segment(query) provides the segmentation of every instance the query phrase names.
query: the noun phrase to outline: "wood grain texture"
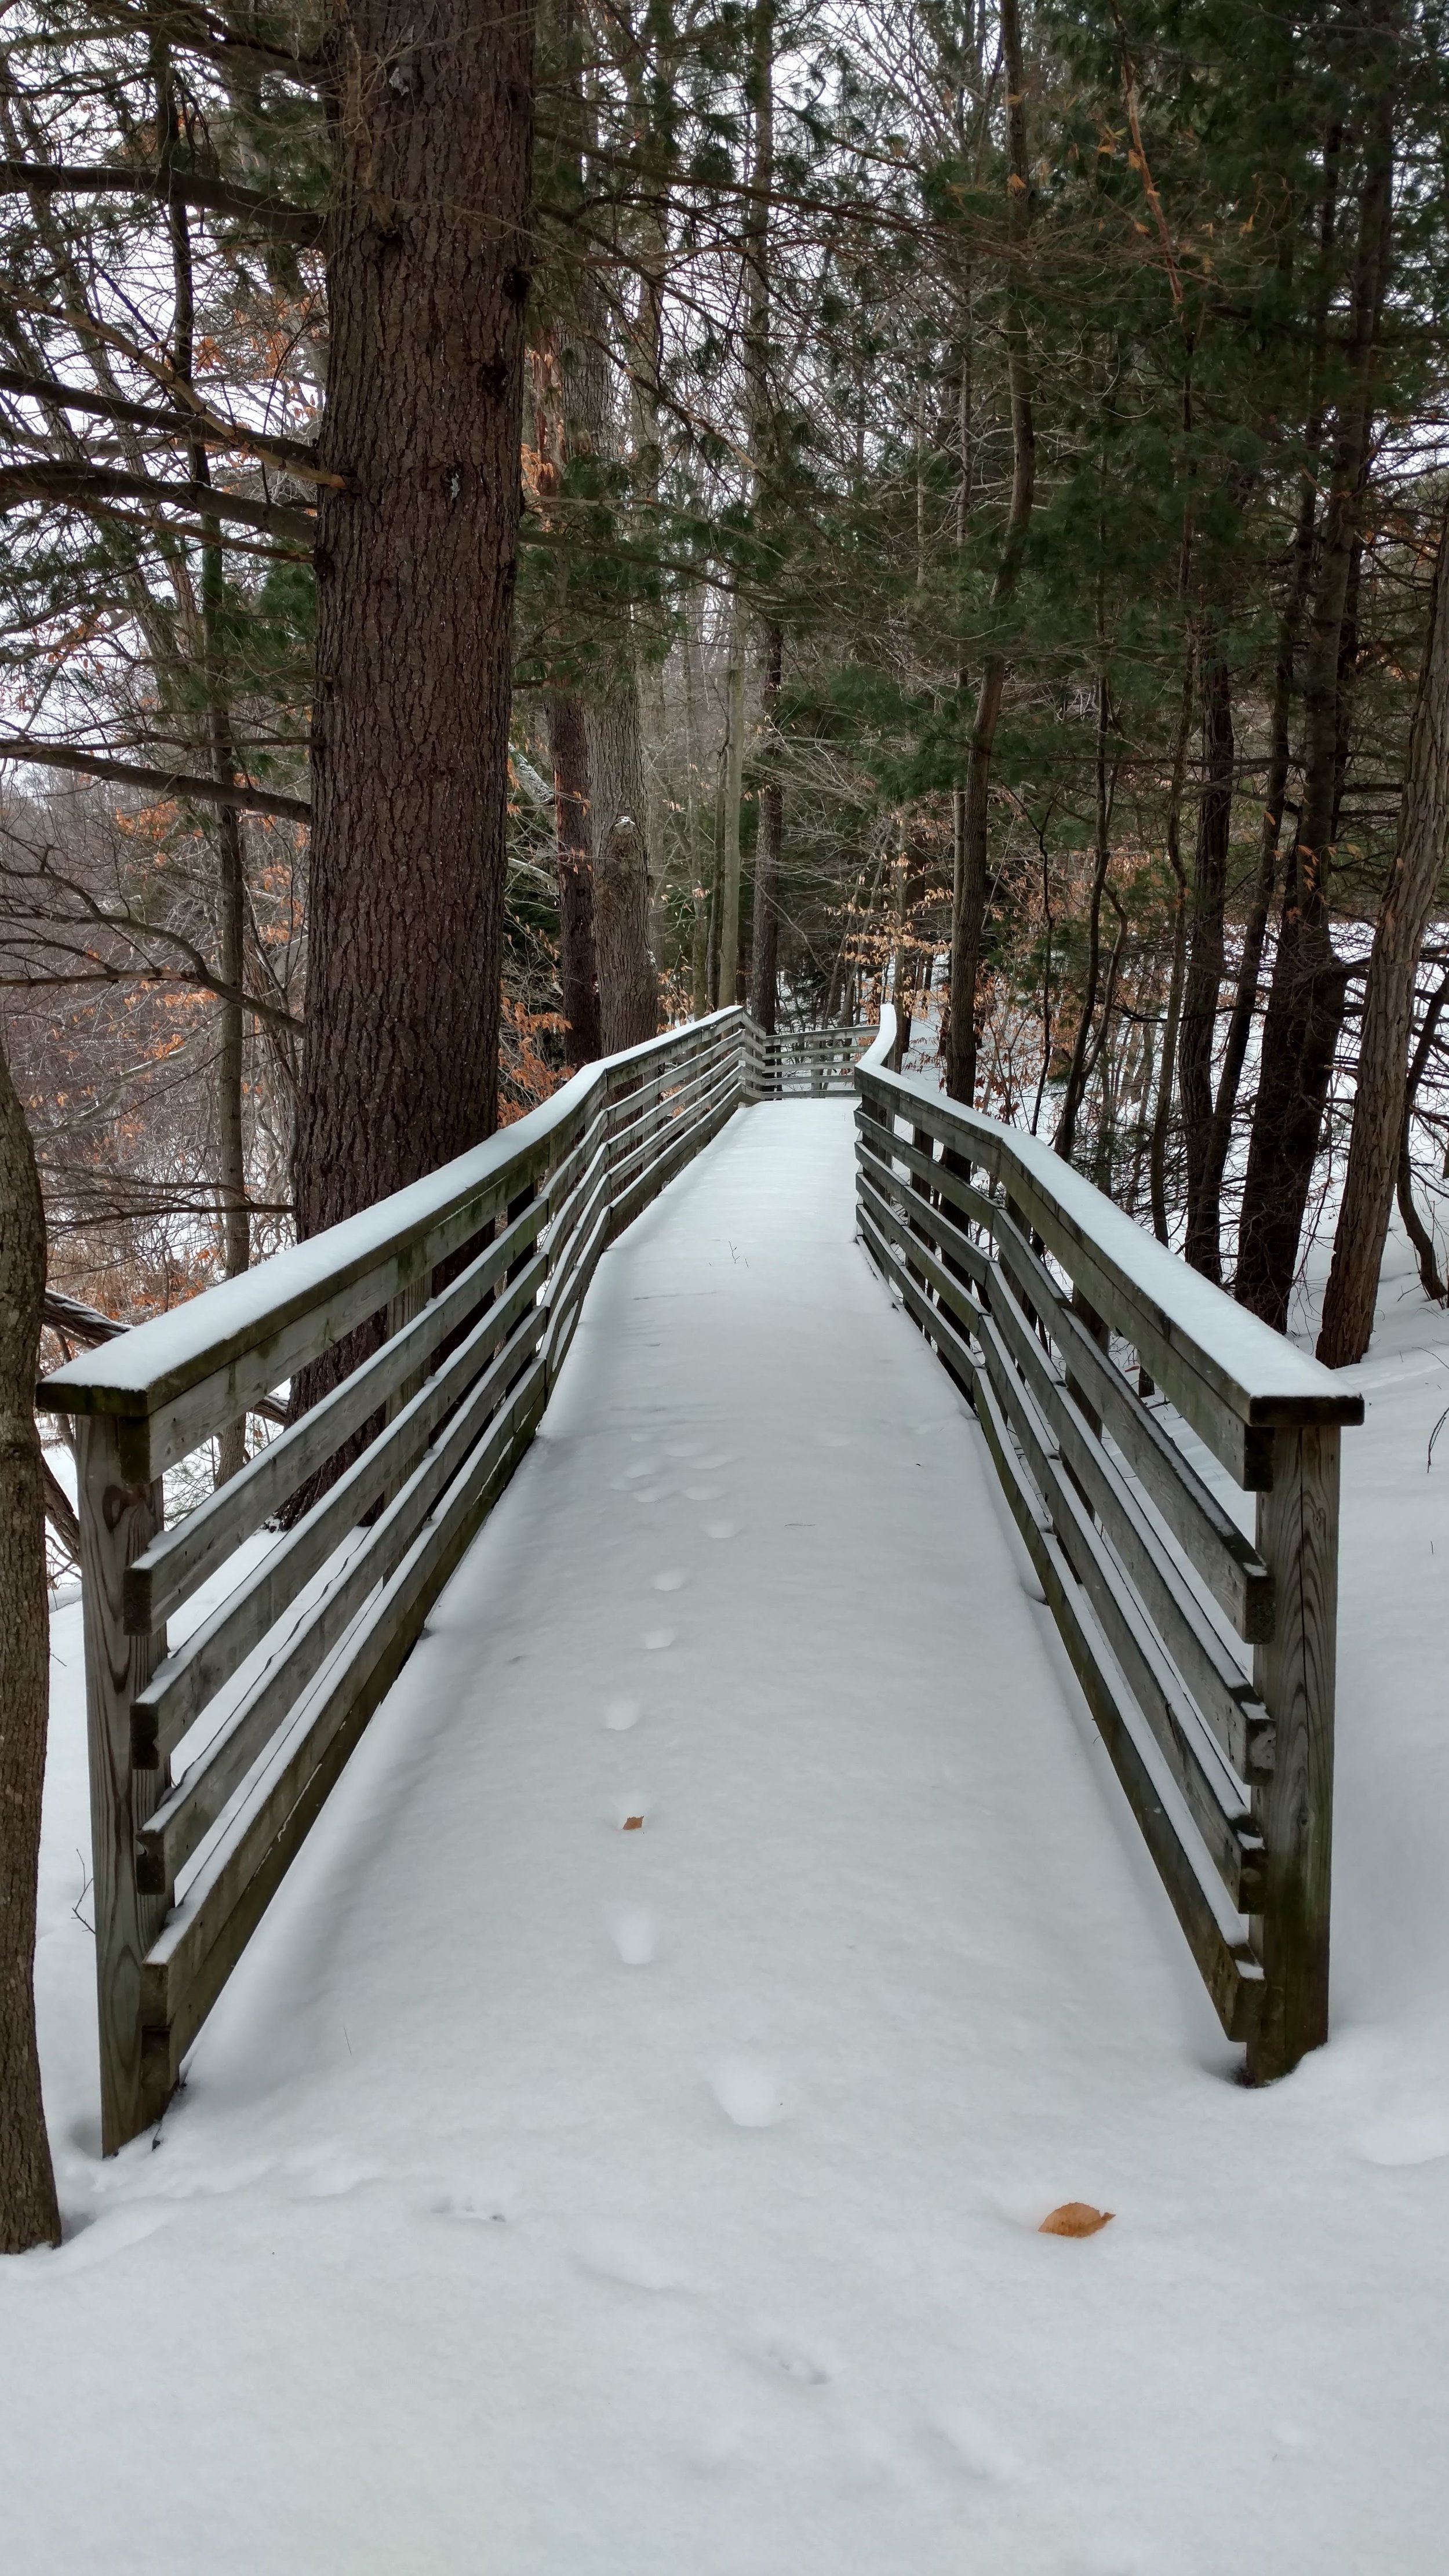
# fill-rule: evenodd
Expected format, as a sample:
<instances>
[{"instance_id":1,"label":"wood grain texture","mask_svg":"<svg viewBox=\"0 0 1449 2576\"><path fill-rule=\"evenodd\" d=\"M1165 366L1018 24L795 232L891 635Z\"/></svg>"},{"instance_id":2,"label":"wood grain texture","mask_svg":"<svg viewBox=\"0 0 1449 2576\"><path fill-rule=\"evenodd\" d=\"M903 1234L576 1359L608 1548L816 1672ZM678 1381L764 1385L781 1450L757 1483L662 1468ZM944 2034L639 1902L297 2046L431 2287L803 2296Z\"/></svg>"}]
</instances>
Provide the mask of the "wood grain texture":
<instances>
[{"instance_id":1,"label":"wood grain texture","mask_svg":"<svg viewBox=\"0 0 1449 2576\"><path fill-rule=\"evenodd\" d=\"M99 2029L102 2151L109 2155L160 2116L167 2095L157 2091L142 2048L141 1963L166 1911L166 1896L144 1897L136 1887L135 1828L152 1812L160 1775L133 1773L131 1758L131 1705L164 1650L164 1635L130 1636L123 1619L125 1566L147 1545L161 1522L160 1487L128 1483L122 1472L115 1422L100 1416L77 1424L77 1454L92 1836L92 1861Z\"/></svg>"},{"instance_id":2,"label":"wood grain texture","mask_svg":"<svg viewBox=\"0 0 1449 2576\"><path fill-rule=\"evenodd\" d=\"M1258 1501L1257 1543L1277 1578L1279 1613L1275 1637L1255 1653L1255 1681L1276 1725L1276 1761L1273 1779L1254 1792L1254 1810L1267 1844L1267 1877L1262 1915L1253 1927L1266 1975L1264 2012L1247 2060L1250 2081L1267 2082L1287 2072L1327 2037L1332 1849L1340 1448L1338 1429L1313 1426L1276 1435L1272 1490Z\"/></svg>"}]
</instances>

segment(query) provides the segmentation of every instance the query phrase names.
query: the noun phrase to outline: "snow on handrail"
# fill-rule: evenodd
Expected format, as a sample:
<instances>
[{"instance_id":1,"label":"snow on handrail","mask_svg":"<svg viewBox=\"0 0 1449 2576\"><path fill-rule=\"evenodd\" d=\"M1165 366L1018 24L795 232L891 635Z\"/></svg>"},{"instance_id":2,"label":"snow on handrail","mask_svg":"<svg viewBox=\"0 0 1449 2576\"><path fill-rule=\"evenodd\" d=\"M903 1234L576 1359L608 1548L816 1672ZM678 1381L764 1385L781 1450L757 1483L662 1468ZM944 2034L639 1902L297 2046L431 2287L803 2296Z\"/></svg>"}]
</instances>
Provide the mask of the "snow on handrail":
<instances>
[{"instance_id":1,"label":"snow on handrail","mask_svg":"<svg viewBox=\"0 0 1449 2576\"><path fill-rule=\"evenodd\" d=\"M590 1103L606 1078L635 1063L640 1067L744 1016L736 1006L581 1069L548 1100L481 1144L316 1237L292 1246L65 1364L42 1381L37 1400L43 1410L137 1416L154 1413L353 1284L365 1281L485 1192L501 1201L571 1120L582 1126Z\"/></svg>"},{"instance_id":2,"label":"snow on handrail","mask_svg":"<svg viewBox=\"0 0 1449 2576\"><path fill-rule=\"evenodd\" d=\"M1107 1316L1131 1340L1144 1331L1157 1343L1159 1359L1169 1350L1205 1380L1213 1395L1247 1426L1309 1421L1355 1425L1364 1419L1363 1397L1344 1388L1338 1377L1169 1251L1041 1140L942 1095L921 1077L891 1073L885 1064L894 1038L894 1012L886 1012L881 1033L858 1070L891 1089L901 1115L919 1117L924 1108L937 1134L959 1136L975 1160L1009 1188L1021 1183L1032 1221L1057 1256Z\"/></svg>"}]
</instances>

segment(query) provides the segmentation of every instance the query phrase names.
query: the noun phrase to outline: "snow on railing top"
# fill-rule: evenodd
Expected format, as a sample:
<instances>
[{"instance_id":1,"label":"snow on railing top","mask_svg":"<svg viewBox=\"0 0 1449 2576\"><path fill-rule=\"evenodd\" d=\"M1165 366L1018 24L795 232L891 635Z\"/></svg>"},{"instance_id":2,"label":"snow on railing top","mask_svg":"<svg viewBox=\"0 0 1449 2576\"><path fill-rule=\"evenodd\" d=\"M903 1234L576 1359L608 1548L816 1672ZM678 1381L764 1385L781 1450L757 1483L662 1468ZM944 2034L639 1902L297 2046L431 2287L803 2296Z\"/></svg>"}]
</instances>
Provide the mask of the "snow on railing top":
<instances>
[{"instance_id":1,"label":"snow on railing top","mask_svg":"<svg viewBox=\"0 0 1449 2576\"><path fill-rule=\"evenodd\" d=\"M365 1283L482 1195L507 1196L500 1186L540 1152L571 1119L581 1122L591 1096L606 1074L662 1053L707 1029L743 1017L737 1006L583 1068L544 1103L475 1148L312 1239L284 1249L237 1278L217 1283L193 1298L69 1362L43 1379L37 1400L46 1411L140 1415L155 1412L336 1296Z\"/></svg>"},{"instance_id":2,"label":"snow on railing top","mask_svg":"<svg viewBox=\"0 0 1449 2576\"><path fill-rule=\"evenodd\" d=\"M1356 1424L1364 1419L1363 1398L1344 1389L1342 1380L1173 1254L1039 1139L946 1097L922 1078L889 1072L886 1062L895 1040L895 1011L884 1007L880 1034L858 1067L902 1096L901 1115L918 1102L957 1131L968 1131L974 1158L998 1177L1023 1183L1027 1210L1051 1250L1080 1284L1114 1327L1135 1338L1145 1364L1166 1383L1167 1372L1157 1364L1165 1348L1193 1368L1242 1423L1263 1426L1300 1422Z\"/></svg>"}]
</instances>

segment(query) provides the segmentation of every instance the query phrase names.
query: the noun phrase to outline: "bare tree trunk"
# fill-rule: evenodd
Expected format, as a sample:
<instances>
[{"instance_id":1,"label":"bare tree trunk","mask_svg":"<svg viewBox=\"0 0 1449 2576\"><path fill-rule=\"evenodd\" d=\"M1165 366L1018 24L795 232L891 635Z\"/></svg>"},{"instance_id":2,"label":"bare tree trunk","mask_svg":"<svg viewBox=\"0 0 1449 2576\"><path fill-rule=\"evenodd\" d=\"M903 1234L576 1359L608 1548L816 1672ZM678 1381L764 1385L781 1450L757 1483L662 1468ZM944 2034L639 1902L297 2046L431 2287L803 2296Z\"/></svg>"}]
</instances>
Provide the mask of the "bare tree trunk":
<instances>
[{"instance_id":1,"label":"bare tree trunk","mask_svg":"<svg viewBox=\"0 0 1449 2576\"><path fill-rule=\"evenodd\" d=\"M733 611L728 686L728 730L725 744L720 882L718 1007L729 1007L739 999L739 917L741 874L741 817L743 781L747 633L743 601L736 595Z\"/></svg>"},{"instance_id":2,"label":"bare tree trunk","mask_svg":"<svg viewBox=\"0 0 1449 2576\"><path fill-rule=\"evenodd\" d=\"M1399 1165L1416 969L1423 938L1442 875L1449 829L1449 580L1445 576L1449 512L1441 520L1426 642L1421 664L1397 850L1379 910L1367 982L1348 1164L1317 1353L1331 1367L1361 1360L1370 1342L1380 1267Z\"/></svg>"},{"instance_id":3,"label":"bare tree trunk","mask_svg":"<svg viewBox=\"0 0 1449 2576\"><path fill-rule=\"evenodd\" d=\"M1411 1150L1411 1131L1414 1101L1433 1048L1438 1023L1449 997L1449 974L1444 976L1430 999L1408 1078L1398 1154L1397 1195L1401 1217L1416 1256L1423 1290L1434 1302L1443 1303L1449 1298L1449 1290L1439 1273L1433 1237L1420 1220L1414 1198Z\"/></svg>"},{"instance_id":4,"label":"bare tree trunk","mask_svg":"<svg viewBox=\"0 0 1449 2576\"><path fill-rule=\"evenodd\" d=\"M45 2124L35 2027L33 1983L39 1849L48 1709L49 1643L44 1529L46 1489L34 1408L46 1259L44 1216L30 1137L5 1058L0 1050L0 2254L60 2241L60 2220Z\"/></svg>"},{"instance_id":5,"label":"bare tree trunk","mask_svg":"<svg viewBox=\"0 0 1449 2576\"><path fill-rule=\"evenodd\" d=\"M1182 800L1195 685L1195 660L1190 648L1183 680L1167 818L1167 854L1175 885L1170 974L1158 1089L1149 1148L1149 1189L1154 1235L1165 1245L1169 1240L1166 1175L1186 953L1187 885L1180 844Z\"/></svg>"},{"instance_id":6,"label":"bare tree trunk","mask_svg":"<svg viewBox=\"0 0 1449 2576\"><path fill-rule=\"evenodd\" d=\"M1344 634L1359 544L1359 527L1369 462L1377 355L1389 252L1396 103L1395 72L1377 69L1380 91L1373 103L1360 208L1352 330L1347 358L1348 389L1339 415L1305 680L1306 739L1304 796L1279 933L1243 1200L1235 1295L1277 1329L1284 1328L1346 991L1346 972L1332 945L1328 896L1344 702L1350 677L1343 660ZM1377 13L1379 39L1390 38L1383 60L1392 66L1398 14L1392 0Z\"/></svg>"},{"instance_id":7,"label":"bare tree trunk","mask_svg":"<svg viewBox=\"0 0 1449 2576\"><path fill-rule=\"evenodd\" d=\"M610 1054L643 1042L656 1033L658 1018L657 986L650 946L650 885L645 830L646 805L638 682L630 654L607 690L589 703L589 764L593 803L594 919L603 1053Z\"/></svg>"},{"instance_id":8,"label":"bare tree trunk","mask_svg":"<svg viewBox=\"0 0 1449 2576\"><path fill-rule=\"evenodd\" d=\"M1013 437L1013 480L1010 506L992 593L993 610L1005 610L1015 593L1034 497L1035 443L1031 377L1022 277L1032 203L1018 0L1000 0L1000 28L1007 97L1009 222L1011 269L1004 319ZM988 655L978 697L960 825L960 854L953 914L947 1091L968 1104L974 1099L977 1049L976 1007L987 898L989 780L1006 674L1005 655L994 651Z\"/></svg>"},{"instance_id":9,"label":"bare tree trunk","mask_svg":"<svg viewBox=\"0 0 1449 2576\"><path fill-rule=\"evenodd\" d=\"M1216 1196L1204 1192L1213 1112L1213 1055L1219 997L1225 970L1224 921L1235 753L1230 671L1220 660L1208 672L1203 693L1203 788L1200 801L1193 876L1190 942L1177 1050L1187 1169L1187 1213L1186 1256L1191 1265L1215 1282L1221 1278Z\"/></svg>"},{"instance_id":10,"label":"bare tree trunk","mask_svg":"<svg viewBox=\"0 0 1449 2576\"><path fill-rule=\"evenodd\" d=\"M560 916L560 977L566 1030L565 1058L572 1068L597 1059L602 1050L595 950L592 838L588 734L582 702L571 691L552 691L548 703L549 745L554 774L556 850Z\"/></svg>"},{"instance_id":11,"label":"bare tree trunk","mask_svg":"<svg viewBox=\"0 0 1449 2576\"><path fill-rule=\"evenodd\" d=\"M298 1233L307 1237L432 1169L489 1133L495 1124L513 593L515 587L534 40L533 0L336 0L326 43L338 95L336 180L329 221L330 365L320 454L349 487L320 489L309 982L296 1163Z\"/></svg>"},{"instance_id":12,"label":"bare tree trunk","mask_svg":"<svg viewBox=\"0 0 1449 2576\"><path fill-rule=\"evenodd\" d=\"M750 987L750 1009L754 1020L768 1035L775 1032L778 1006L779 879L783 821L783 788L777 770L772 766L761 787L755 868ZM765 632L765 663L762 694L762 734L767 760L771 755L782 672L783 636L779 624L770 623Z\"/></svg>"},{"instance_id":13,"label":"bare tree trunk","mask_svg":"<svg viewBox=\"0 0 1449 2576\"><path fill-rule=\"evenodd\" d=\"M1075 1147L1076 1127L1089 1076L1088 1053L1099 989L1101 908L1110 860L1109 803L1106 750L1110 715L1110 697L1105 667L1099 678L1096 738L1094 864L1089 910L1087 963L1081 1014L1067 1076L1054 1151L1070 1162Z\"/></svg>"}]
</instances>

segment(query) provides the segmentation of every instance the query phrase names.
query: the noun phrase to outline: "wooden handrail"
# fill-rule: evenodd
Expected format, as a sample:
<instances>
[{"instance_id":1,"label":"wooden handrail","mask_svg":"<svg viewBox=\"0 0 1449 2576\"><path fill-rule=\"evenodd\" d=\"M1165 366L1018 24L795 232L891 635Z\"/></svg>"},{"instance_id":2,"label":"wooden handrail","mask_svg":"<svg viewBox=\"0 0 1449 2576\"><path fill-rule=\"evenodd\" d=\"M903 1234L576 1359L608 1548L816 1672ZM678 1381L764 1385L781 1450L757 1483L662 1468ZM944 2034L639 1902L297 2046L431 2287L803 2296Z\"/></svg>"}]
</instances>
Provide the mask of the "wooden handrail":
<instances>
[{"instance_id":1,"label":"wooden handrail","mask_svg":"<svg viewBox=\"0 0 1449 2576\"><path fill-rule=\"evenodd\" d=\"M1363 1399L1173 1256L1040 1142L889 1069L896 1024L889 1009L858 1068L858 1218L866 1247L975 1410L1016 1521L1087 1697L1226 2030L1245 2043L1252 2081L1284 2073L1327 2034L1340 1430L1363 1421ZM1142 1396L1125 1363L1132 1358L1256 1503L1255 1537L1248 1541ZM1210 1598L1253 1651L1246 1671L1212 1616Z\"/></svg>"},{"instance_id":2,"label":"wooden handrail","mask_svg":"<svg viewBox=\"0 0 1449 2576\"><path fill-rule=\"evenodd\" d=\"M39 1384L38 1406L73 1417L77 1449L97 1943L103 2146L110 2153L161 2114L187 2050L438 1593L525 1452L567 1351L597 1259L610 1242L731 1116L743 1090L743 1013L734 1007L583 1069L548 1102L480 1147L349 1221L72 1360ZM339 1385L174 1529L164 1526L164 1471L247 1411L257 1411L299 1369L379 1314L385 1338ZM257 1562L244 1563L216 1608L170 1653L165 1622L327 1464L379 1423L360 1452ZM172 1765L188 1732L226 1691L203 1751L179 1774Z\"/></svg>"}]
</instances>

